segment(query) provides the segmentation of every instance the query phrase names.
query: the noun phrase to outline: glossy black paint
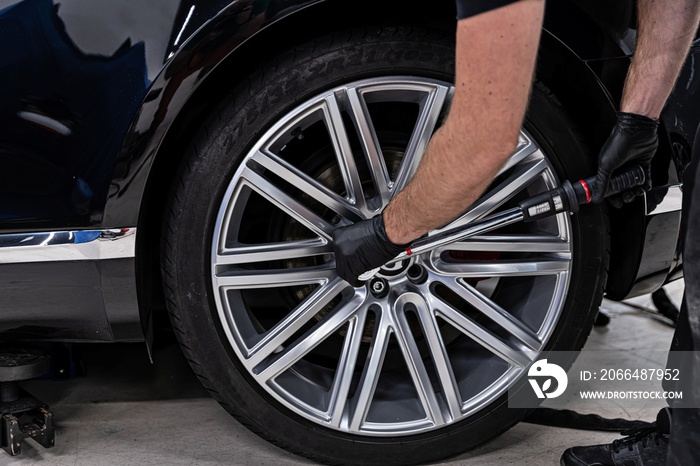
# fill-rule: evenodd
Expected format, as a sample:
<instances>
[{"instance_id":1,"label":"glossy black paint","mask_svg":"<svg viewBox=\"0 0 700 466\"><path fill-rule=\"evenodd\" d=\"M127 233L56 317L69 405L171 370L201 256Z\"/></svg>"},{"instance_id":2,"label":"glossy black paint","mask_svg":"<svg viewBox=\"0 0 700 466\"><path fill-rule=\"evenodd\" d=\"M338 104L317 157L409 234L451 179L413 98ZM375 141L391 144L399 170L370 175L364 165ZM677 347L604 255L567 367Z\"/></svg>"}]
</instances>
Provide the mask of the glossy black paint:
<instances>
[{"instance_id":1,"label":"glossy black paint","mask_svg":"<svg viewBox=\"0 0 700 466\"><path fill-rule=\"evenodd\" d=\"M38 300L34 316L43 323L29 333L22 330L21 312L27 297L18 291L10 293L0 308L0 334L24 335L38 338L100 340L137 338L138 312L129 292L138 286L141 315L146 323L151 309L159 306L158 252L160 217L171 180L183 148L196 126L237 79L290 43L349 25L388 20L436 25L451 34L454 29L454 8L450 1L426 7L424 3L361 0L351 3L326 0L152 0L146 3L129 0L0 0L0 72L4 78L0 97L0 233L89 228L139 227L136 259L116 264L27 264L19 268L20 289L30 294L31 276L57 275L82 283L75 294L66 293L54 301L54 320L42 318ZM615 2L616 15L608 15L603 0L560 1L548 3L537 75L564 104L594 154L609 132L634 40L625 27L632 21L631 1ZM648 250L644 269L638 268L650 236L672 231L675 220L647 222L643 206L632 205L613 216L613 259L609 286L624 298L645 275L654 275L653 287L667 274L669 257ZM687 159L700 114L695 47L663 115L663 141L655 165L655 184L674 184ZM16 266L5 265L0 270L9 281ZM94 284L106 281L117 285L105 291Z\"/></svg>"},{"instance_id":2,"label":"glossy black paint","mask_svg":"<svg viewBox=\"0 0 700 466\"><path fill-rule=\"evenodd\" d=\"M134 259L118 259L103 261L74 261L15 264L0 264L0 294L2 301L0 320L0 341L47 339L65 341L142 341L143 335L137 307L135 290L133 286Z\"/></svg>"},{"instance_id":3,"label":"glossy black paint","mask_svg":"<svg viewBox=\"0 0 700 466\"><path fill-rule=\"evenodd\" d=\"M232 3L199 30L177 51L169 53L170 59L163 71L152 84L143 105L137 114L127 135L114 172L109 198L105 207L103 224L135 225L138 220L139 210L149 180L150 170L157 156L178 157L170 153L163 154L160 150L173 123L181 114L186 105L192 102L191 97L221 63L227 59L232 60L229 55L252 37L285 16L319 0L286 0L273 2L255 1L240 1ZM264 10L261 5L268 5Z\"/></svg>"},{"instance_id":4,"label":"glossy black paint","mask_svg":"<svg viewBox=\"0 0 700 466\"><path fill-rule=\"evenodd\" d=\"M131 119L140 105L149 83L146 60L157 63L152 55L163 55L151 45L148 50L137 29L149 26L124 2L105 2L106 7L100 10L102 18L90 18L87 1L69 1L56 4L50 0L25 0L8 6L2 1L0 15L0 69L4 81L0 93L3 104L0 108L0 163L3 167L0 202L0 217L4 229L13 225L25 227L35 224L73 226L88 225L97 221L106 197L115 158Z\"/></svg>"}]
</instances>

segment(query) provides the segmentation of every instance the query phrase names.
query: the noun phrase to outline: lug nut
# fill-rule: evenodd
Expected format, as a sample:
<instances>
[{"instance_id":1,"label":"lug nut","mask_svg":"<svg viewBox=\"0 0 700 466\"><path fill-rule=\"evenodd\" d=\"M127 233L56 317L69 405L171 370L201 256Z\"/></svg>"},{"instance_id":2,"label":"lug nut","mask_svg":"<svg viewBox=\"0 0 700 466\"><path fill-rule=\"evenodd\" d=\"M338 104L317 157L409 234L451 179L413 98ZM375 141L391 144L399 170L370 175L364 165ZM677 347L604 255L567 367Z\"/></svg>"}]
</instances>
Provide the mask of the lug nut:
<instances>
[{"instance_id":1,"label":"lug nut","mask_svg":"<svg viewBox=\"0 0 700 466\"><path fill-rule=\"evenodd\" d=\"M415 284L419 284L425 282L427 278L427 271L421 266L417 264L413 264L407 271L407 276L410 281Z\"/></svg>"},{"instance_id":2,"label":"lug nut","mask_svg":"<svg viewBox=\"0 0 700 466\"><path fill-rule=\"evenodd\" d=\"M370 286L370 290L373 295L377 298L381 298L385 297L388 293L389 288L388 284L385 279L380 278L376 278L371 281Z\"/></svg>"}]
</instances>

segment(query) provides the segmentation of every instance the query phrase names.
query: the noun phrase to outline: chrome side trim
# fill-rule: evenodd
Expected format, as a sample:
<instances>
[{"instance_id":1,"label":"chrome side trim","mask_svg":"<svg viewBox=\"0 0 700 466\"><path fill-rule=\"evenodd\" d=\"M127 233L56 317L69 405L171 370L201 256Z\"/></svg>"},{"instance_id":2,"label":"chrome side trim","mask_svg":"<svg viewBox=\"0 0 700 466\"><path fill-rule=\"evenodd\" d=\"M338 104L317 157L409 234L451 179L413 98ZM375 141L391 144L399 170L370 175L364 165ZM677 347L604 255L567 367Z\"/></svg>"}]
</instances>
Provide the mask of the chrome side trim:
<instances>
[{"instance_id":1,"label":"chrome side trim","mask_svg":"<svg viewBox=\"0 0 700 466\"><path fill-rule=\"evenodd\" d=\"M130 258L135 257L135 246L136 228L123 228L119 229L66 231L54 232L40 232L0 235L0 264L40 262L73 261Z\"/></svg>"},{"instance_id":2,"label":"chrome side trim","mask_svg":"<svg viewBox=\"0 0 700 466\"><path fill-rule=\"evenodd\" d=\"M679 211L682 209L683 191L682 192L683 185L681 184L660 188L655 188L645 194L645 211L647 216Z\"/></svg>"}]
</instances>

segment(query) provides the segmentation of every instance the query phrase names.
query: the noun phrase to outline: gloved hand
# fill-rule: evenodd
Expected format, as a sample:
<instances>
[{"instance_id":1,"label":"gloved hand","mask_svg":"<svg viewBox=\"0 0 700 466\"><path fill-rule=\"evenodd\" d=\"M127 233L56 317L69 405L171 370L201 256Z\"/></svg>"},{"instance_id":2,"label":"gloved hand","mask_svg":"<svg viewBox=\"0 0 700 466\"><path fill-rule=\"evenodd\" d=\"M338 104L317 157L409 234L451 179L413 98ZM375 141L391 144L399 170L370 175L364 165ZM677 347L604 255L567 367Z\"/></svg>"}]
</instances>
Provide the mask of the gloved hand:
<instances>
[{"instance_id":1,"label":"gloved hand","mask_svg":"<svg viewBox=\"0 0 700 466\"><path fill-rule=\"evenodd\" d=\"M348 226L337 229L333 232L333 245L338 275L356 288L363 283L357 278L365 272L381 266L404 250L405 246L395 244L388 240L384 227L382 215L377 215L371 219L362 221Z\"/></svg>"},{"instance_id":2,"label":"gloved hand","mask_svg":"<svg viewBox=\"0 0 700 466\"><path fill-rule=\"evenodd\" d=\"M650 164L658 145L657 129L659 122L645 116L631 113L618 112L616 124L600 152L594 192L592 199L593 204L599 204L603 202L611 176L615 170L632 162L640 164L644 170L646 178L644 186L621 194L621 198L615 198L610 200L613 205L620 207L623 202L631 202L635 196L652 189Z\"/></svg>"}]
</instances>

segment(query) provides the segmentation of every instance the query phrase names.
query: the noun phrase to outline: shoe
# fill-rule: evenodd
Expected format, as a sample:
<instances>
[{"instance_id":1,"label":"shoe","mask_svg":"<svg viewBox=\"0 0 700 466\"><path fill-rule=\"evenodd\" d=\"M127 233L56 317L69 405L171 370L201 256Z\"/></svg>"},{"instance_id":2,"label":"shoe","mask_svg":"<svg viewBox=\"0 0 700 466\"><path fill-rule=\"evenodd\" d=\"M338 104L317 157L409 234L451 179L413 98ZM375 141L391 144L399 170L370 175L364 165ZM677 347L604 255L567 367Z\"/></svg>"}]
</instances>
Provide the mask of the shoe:
<instances>
[{"instance_id":1,"label":"shoe","mask_svg":"<svg viewBox=\"0 0 700 466\"><path fill-rule=\"evenodd\" d=\"M663 288L659 288L659 289L651 294L652 301L654 305L657 309L660 314L668 318L675 324L677 324L679 319L679 311L669 298L667 294Z\"/></svg>"},{"instance_id":2,"label":"shoe","mask_svg":"<svg viewBox=\"0 0 700 466\"><path fill-rule=\"evenodd\" d=\"M594 322L594 326L597 327L602 327L607 326L610 322L610 317L606 314L601 311L599 311Z\"/></svg>"},{"instance_id":3,"label":"shoe","mask_svg":"<svg viewBox=\"0 0 700 466\"><path fill-rule=\"evenodd\" d=\"M560 466L665 466L667 457L670 426L670 414L668 408L664 408L658 413L656 422L647 427L643 427L632 431L623 432L627 437L613 441L612 444L574 447L566 450L560 460Z\"/></svg>"}]
</instances>

